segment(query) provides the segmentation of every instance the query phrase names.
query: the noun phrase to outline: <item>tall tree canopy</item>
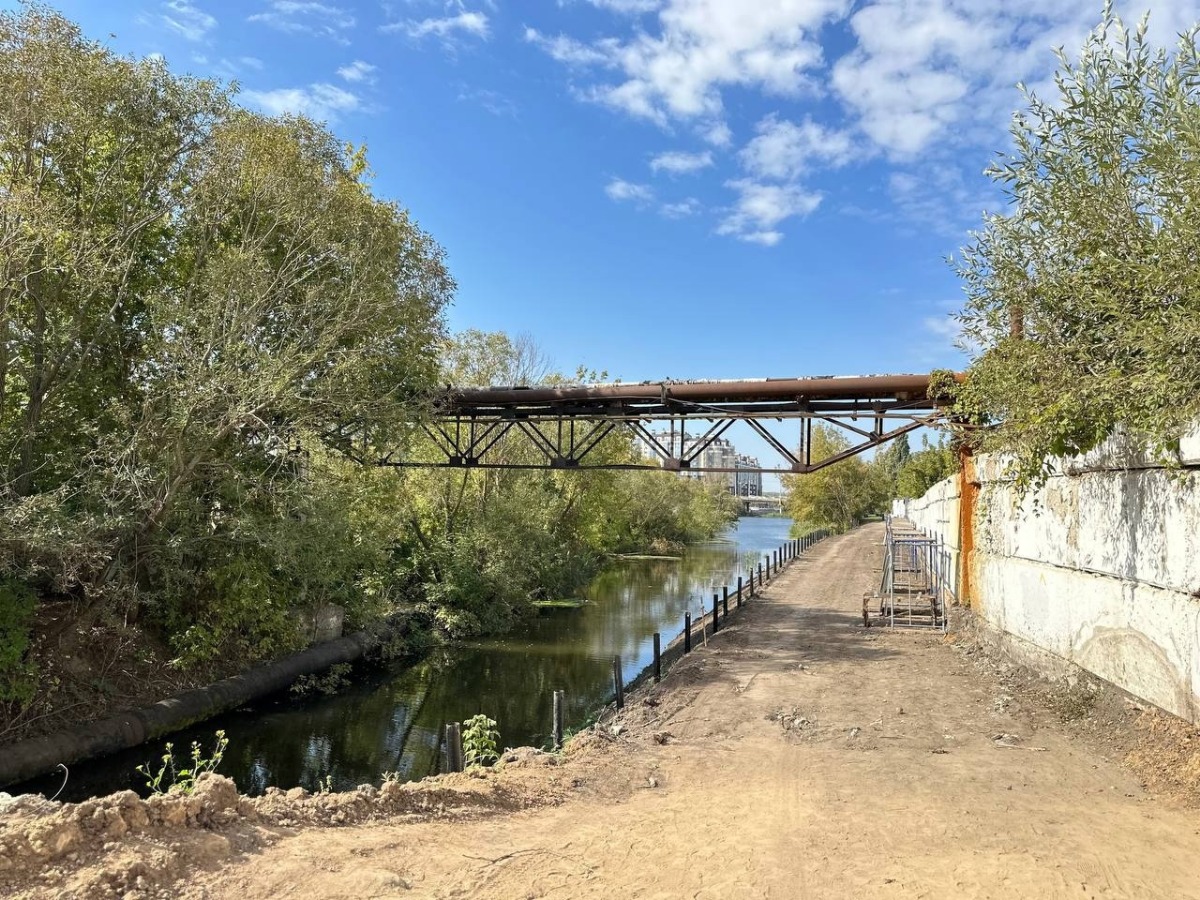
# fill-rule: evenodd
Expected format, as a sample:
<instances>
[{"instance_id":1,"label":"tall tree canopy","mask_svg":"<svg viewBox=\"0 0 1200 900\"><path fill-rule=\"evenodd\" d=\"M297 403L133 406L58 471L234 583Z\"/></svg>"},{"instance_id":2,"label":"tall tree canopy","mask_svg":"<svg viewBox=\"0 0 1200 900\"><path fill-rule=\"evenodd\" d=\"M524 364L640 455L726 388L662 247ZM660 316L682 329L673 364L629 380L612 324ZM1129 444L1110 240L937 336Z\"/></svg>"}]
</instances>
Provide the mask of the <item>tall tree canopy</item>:
<instances>
[{"instance_id":1,"label":"tall tree canopy","mask_svg":"<svg viewBox=\"0 0 1200 900\"><path fill-rule=\"evenodd\" d=\"M1182 35L1173 53L1148 45L1145 21L1129 31L1110 7L1076 61L1061 54L1054 97L1045 100L1029 92L1012 125L1014 148L989 170L1011 199L1010 212L991 217L964 253L959 266L969 298L961 315L967 340L980 349L960 398L960 411L991 427L978 433L980 446L1013 451L1024 484L1043 478L1049 456L1087 451L1119 426L1146 442L1168 448L1200 410L1200 272L1196 262L1200 236L1200 67L1195 30Z\"/></svg>"},{"instance_id":2,"label":"tall tree canopy","mask_svg":"<svg viewBox=\"0 0 1200 900\"><path fill-rule=\"evenodd\" d=\"M262 116L234 106L229 91L215 83L172 75L160 60L118 58L53 11L34 5L0 16L0 448L0 561L8 594L34 589L103 604L204 622L195 606L235 581L286 592L307 569L280 565L290 554L280 548L285 522L308 522L330 493L310 484L346 433L394 445L403 438L420 399L436 381L444 311L454 289L437 247L396 204L372 196L364 151L344 147L324 128L302 118ZM273 606L259 592L245 602L247 617ZM338 565L325 580L329 593L347 573ZM262 561L255 576L245 568L256 547Z\"/></svg>"},{"instance_id":3,"label":"tall tree canopy","mask_svg":"<svg viewBox=\"0 0 1200 900\"><path fill-rule=\"evenodd\" d=\"M172 74L161 60L120 58L40 4L0 14L0 740L21 724L62 715L61 696L95 696L85 657L104 647L106 671L137 669L132 646L155 658L151 670L215 675L310 642L315 612L331 604L344 610L348 628L370 626L401 608L454 635L500 630L540 596L563 596L579 588L613 550L711 537L733 517L730 499L666 473L392 470L372 463L425 450L423 423L431 392L442 384L522 383L557 378L530 339L477 332L447 335L442 316L455 288L439 248L396 203L374 196L364 149L343 146L327 129L302 117L266 117L238 107L230 87ZM629 463L633 452L628 435L613 434L593 450L594 457ZM494 451L516 463L537 458L528 436L512 433ZM39 679L37 665L56 666L69 655L80 665Z\"/></svg>"}]
</instances>

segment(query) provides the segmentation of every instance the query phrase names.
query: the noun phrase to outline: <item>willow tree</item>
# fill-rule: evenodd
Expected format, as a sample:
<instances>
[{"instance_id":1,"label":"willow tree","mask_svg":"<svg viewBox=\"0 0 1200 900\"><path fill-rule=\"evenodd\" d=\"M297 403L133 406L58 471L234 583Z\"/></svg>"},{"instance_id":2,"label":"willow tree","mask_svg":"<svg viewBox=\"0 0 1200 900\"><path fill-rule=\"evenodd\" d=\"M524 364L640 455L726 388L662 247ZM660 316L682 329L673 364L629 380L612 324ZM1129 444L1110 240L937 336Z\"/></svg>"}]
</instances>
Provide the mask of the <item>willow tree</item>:
<instances>
[{"instance_id":1,"label":"willow tree","mask_svg":"<svg viewBox=\"0 0 1200 900\"><path fill-rule=\"evenodd\" d=\"M961 317L968 342L980 348L960 397L960 411L987 427L975 435L981 447L1012 452L1023 484L1044 478L1051 456L1087 451L1119 427L1140 441L1169 450L1200 410L1200 293L1200 66L1195 29L1182 35L1173 52L1149 45L1145 20L1129 31L1109 7L1077 59L1060 54L1054 96L1046 100L1028 91L1012 125L1013 149L988 170L1012 201L1008 213L990 217L963 255L959 266L968 297Z\"/></svg>"}]
</instances>

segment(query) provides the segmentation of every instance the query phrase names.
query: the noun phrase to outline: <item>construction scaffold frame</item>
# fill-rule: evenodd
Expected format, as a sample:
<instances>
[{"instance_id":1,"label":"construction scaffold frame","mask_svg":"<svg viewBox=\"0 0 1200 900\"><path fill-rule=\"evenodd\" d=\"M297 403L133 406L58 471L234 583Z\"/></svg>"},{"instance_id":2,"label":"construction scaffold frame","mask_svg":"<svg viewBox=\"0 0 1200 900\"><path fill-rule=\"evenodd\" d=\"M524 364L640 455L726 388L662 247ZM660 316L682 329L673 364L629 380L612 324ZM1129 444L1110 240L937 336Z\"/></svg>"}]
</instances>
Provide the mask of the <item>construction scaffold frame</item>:
<instances>
[{"instance_id":1,"label":"construction scaffold frame","mask_svg":"<svg viewBox=\"0 0 1200 900\"><path fill-rule=\"evenodd\" d=\"M950 550L940 536L929 536L905 519L886 516L883 569L879 591L863 595L863 623L865 627L880 625L893 628L922 628L946 631L948 624L948 605L954 600L953 569Z\"/></svg>"}]
</instances>

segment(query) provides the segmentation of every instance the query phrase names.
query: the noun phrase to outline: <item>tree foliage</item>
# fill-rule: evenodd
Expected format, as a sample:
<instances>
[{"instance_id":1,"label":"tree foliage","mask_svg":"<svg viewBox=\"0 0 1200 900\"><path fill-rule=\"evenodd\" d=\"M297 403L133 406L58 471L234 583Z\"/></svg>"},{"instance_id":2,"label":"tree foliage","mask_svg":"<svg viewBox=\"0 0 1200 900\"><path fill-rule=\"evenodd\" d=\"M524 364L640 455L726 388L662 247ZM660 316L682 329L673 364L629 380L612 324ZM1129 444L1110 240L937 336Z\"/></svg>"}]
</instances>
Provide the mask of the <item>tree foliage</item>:
<instances>
[{"instance_id":1,"label":"tree foliage","mask_svg":"<svg viewBox=\"0 0 1200 900\"><path fill-rule=\"evenodd\" d=\"M435 382L443 309L453 289L438 247L395 205L372 196L363 151L344 147L323 128L302 118L268 118L235 107L224 87L171 74L161 61L122 59L83 37L72 24L38 5L0 17L0 243L0 439L3 445L3 564L25 582L100 609L118 606L130 617L150 612L185 658L202 659L233 649L255 657L290 647L303 638L294 611L330 599L350 600L362 558L336 548L336 535L350 533L359 490L339 468L337 435L348 427L381 443L401 440L419 399Z\"/></svg>"},{"instance_id":2,"label":"tree foliage","mask_svg":"<svg viewBox=\"0 0 1200 900\"><path fill-rule=\"evenodd\" d=\"M1028 485L1044 477L1050 456L1087 451L1119 427L1152 445L1168 448L1200 410L1200 276L1195 257L1200 234L1200 69L1195 30L1182 35L1173 54L1148 44L1145 20L1130 31L1108 7L1076 61L1060 53L1052 100L1025 91L1026 107L1012 120L1013 149L989 170L1011 200L1010 212L990 217L959 260L968 300L960 316L968 343L980 348L959 398L959 413L987 428L975 434L979 447L1013 452L1021 482Z\"/></svg>"},{"instance_id":3,"label":"tree foliage","mask_svg":"<svg viewBox=\"0 0 1200 900\"><path fill-rule=\"evenodd\" d=\"M161 60L119 58L43 5L0 14L0 702L26 706L36 691L30 637L42 601L91 630L139 624L167 646L176 666L227 669L296 648L311 640L312 613L328 603L341 606L352 629L415 605L452 635L501 630L540 596L565 596L593 574L607 553L656 540L709 538L729 520L718 499L676 478L605 472L392 470L368 464L382 456L421 452L429 438L419 429L432 391L442 384L514 384L558 378L529 338L475 332L447 335L442 318L454 288L440 248L396 203L374 196L365 149L345 146L323 127L301 117L268 117L239 108L229 86L173 75ZM527 436L513 433L493 451L516 463L538 458ZM597 458L630 461L629 438L613 434L593 451Z\"/></svg>"},{"instance_id":4,"label":"tree foliage","mask_svg":"<svg viewBox=\"0 0 1200 900\"><path fill-rule=\"evenodd\" d=\"M864 518L882 513L889 494L887 478L879 466L865 462L860 457L854 456L809 474L782 476L786 494L785 507L794 524L794 533L801 535L820 529L846 531ZM832 426L818 424L812 430L812 460L817 463L849 447L849 440Z\"/></svg>"},{"instance_id":5,"label":"tree foliage","mask_svg":"<svg viewBox=\"0 0 1200 900\"><path fill-rule=\"evenodd\" d=\"M958 469L958 461L952 446L943 439L936 444L931 443L924 437L922 450L910 454L901 468L895 482L894 495L900 497L913 498L922 496L937 483L954 474Z\"/></svg>"}]
</instances>

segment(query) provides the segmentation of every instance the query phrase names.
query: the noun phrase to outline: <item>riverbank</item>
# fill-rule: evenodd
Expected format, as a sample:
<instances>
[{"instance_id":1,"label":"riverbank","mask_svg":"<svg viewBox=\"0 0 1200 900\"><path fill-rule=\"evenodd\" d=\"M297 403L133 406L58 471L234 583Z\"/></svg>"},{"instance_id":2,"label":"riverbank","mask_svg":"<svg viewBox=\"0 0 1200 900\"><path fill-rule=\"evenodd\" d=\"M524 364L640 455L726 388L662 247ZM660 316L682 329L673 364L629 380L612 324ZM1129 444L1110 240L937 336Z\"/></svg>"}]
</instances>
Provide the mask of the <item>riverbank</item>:
<instances>
[{"instance_id":1,"label":"riverbank","mask_svg":"<svg viewBox=\"0 0 1200 900\"><path fill-rule=\"evenodd\" d=\"M562 756L519 750L495 770L340 794L274 793L251 801L214 786L208 796L148 802L150 807L184 808L142 826L136 811L116 824L109 811L130 799L0 816L0 859L13 853L13 835L35 835L41 850L19 851L20 876L0 875L0 889L19 897L239 898L412 896L417 897L768 897L858 898L1199 897L1193 862L1200 850L1200 819L1185 783L1153 781L1153 795L1141 785L1154 766L1182 746L1177 721L1103 694L1061 695L967 645L932 634L865 631L857 626L862 593L878 578L877 526L827 541L787 571L707 645L678 663L661 685L633 696L625 714L579 735Z\"/></svg>"},{"instance_id":2,"label":"riverbank","mask_svg":"<svg viewBox=\"0 0 1200 900\"><path fill-rule=\"evenodd\" d=\"M361 667L335 694L276 694L135 749L72 767L63 798L78 801L128 788L144 792L145 785L134 769L161 753L161 741L168 738L184 749L195 740L208 749L217 728L227 731L231 742L222 771L234 778L243 794L259 795L269 787L317 789L328 782L337 790L349 790L364 782L378 784L383 772L395 772L404 781L438 772L440 731L445 722L462 720L481 711L500 721L503 739L510 745L548 746L551 719L549 683L568 692L567 728L588 722L611 693L611 665L614 654L623 658L628 681L650 661L653 632L661 631L666 642L681 629L686 610L696 619L718 585L733 584L746 567L786 540L787 521L746 520L717 542L692 545L680 559L616 560L588 587L583 609L543 609L503 636L434 644L426 655ZM52 775L19 786L19 790L54 794L63 779Z\"/></svg>"}]
</instances>

